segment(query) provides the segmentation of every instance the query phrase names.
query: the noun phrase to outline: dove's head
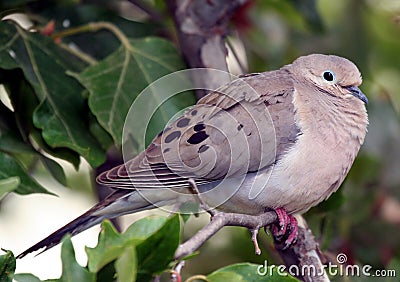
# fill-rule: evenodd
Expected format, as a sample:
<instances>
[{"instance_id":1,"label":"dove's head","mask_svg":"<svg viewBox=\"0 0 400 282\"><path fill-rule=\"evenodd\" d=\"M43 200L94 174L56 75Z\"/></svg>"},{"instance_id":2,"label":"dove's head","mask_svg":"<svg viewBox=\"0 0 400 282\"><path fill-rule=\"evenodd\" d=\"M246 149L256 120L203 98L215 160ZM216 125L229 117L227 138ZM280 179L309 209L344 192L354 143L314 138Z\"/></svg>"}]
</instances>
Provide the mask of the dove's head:
<instances>
[{"instance_id":1,"label":"dove's head","mask_svg":"<svg viewBox=\"0 0 400 282\"><path fill-rule=\"evenodd\" d=\"M306 56L300 57L293 62L290 66L290 71L301 79L305 79L315 85L321 90L330 94L345 98L349 98L353 99L352 95L367 104L368 100L358 87L362 82L362 77L356 65L349 60L341 57L332 55L313 54Z\"/></svg>"}]
</instances>

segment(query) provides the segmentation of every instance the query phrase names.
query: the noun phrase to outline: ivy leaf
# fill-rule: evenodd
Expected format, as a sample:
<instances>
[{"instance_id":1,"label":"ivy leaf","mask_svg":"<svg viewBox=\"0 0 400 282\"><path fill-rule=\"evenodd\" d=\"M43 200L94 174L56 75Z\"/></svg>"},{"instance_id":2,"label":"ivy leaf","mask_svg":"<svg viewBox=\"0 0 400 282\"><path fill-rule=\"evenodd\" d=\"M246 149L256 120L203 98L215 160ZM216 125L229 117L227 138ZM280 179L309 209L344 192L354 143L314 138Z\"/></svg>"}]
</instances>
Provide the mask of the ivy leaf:
<instances>
[{"instance_id":1,"label":"ivy leaf","mask_svg":"<svg viewBox=\"0 0 400 282\"><path fill-rule=\"evenodd\" d=\"M6 252L6 254L0 256L0 281L3 282L11 282L13 279L14 274L16 266L16 260L12 252L10 251L2 250Z\"/></svg>"},{"instance_id":2,"label":"ivy leaf","mask_svg":"<svg viewBox=\"0 0 400 282\"><path fill-rule=\"evenodd\" d=\"M5 179L0 180L0 199L7 193L11 192L17 188L19 186L20 182L20 179L17 175L16 177L12 177Z\"/></svg>"},{"instance_id":3,"label":"ivy leaf","mask_svg":"<svg viewBox=\"0 0 400 282\"><path fill-rule=\"evenodd\" d=\"M32 274L26 273L20 273L22 274L17 274L14 276L14 280L18 282L43 282L40 279ZM47 280L46 282L48 282Z\"/></svg>"},{"instance_id":4,"label":"ivy leaf","mask_svg":"<svg viewBox=\"0 0 400 282\"><path fill-rule=\"evenodd\" d=\"M167 220L163 226L155 233L141 243L137 245L136 250L137 254L138 266L137 281L149 281L153 275L161 272L167 268L171 261L173 261L175 252L179 244L180 238L180 226L179 215L175 214Z\"/></svg>"},{"instance_id":5,"label":"ivy leaf","mask_svg":"<svg viewBox=\"0 0 400 282\"><path fill-rule=\"evenodd\" d=\"M182 69L184 65L178 53L172 44L165 40L158 38L143 38L145 39L130 40L130 47L122 46L116 51L106 58L95 65L89 67L79 74L73 74L90 92L89 101L89 105L92 111L96 116L99 122L112 136L116 144L121 145L122 141L122 133L125 120L129 109L134 100L141 91L150 84L157 79L172 72ZM156 120L161 124L157 130L161 130L170 117L186 106L191 105L195 102L193 95L186 95L183 99L175 97L171 99L163 110L166 114ZM150 103L160 104L159 99L155 93L151 92L152 95L148 97Z\"/></svg>"},{"instance_id":6,"label":"ivy leaf","mask_svg":"<svg viewBox=\"0 0 400 282\"><path fill-rule=\"evenodd\" d=\"M29 137L45 152L57 158L59 158L65 160L69 162L73 165L76 170L78 170L80 162L79 154L69 149L65 148L52 148L46 144L39 130L32 130L30 133Z\"/></svg>"},{"instance_id":7,"label":"ivy leaf","mask_svg":"<svg viewBox=\"0 0 400 282\"><path fill-rule=\"evenodd\" d=\"M18 186L14 191L19 194L41 193L54 194L48 191L32 178L27 173L23 167L12 157L0 151L0 180L4 179L8 179L11 177L18 177L20 182Z\"/></svg>"},{"instance_id":8,"label":"ivy leaf","mask_svg":"<svg viewBox=\"0 0 400 282\"><path fill-rule=\"evenodd\" d=\"M34 153L33 148L23 141L23 138L20 133L16 122L13 115L13 112L4 105L5 104L0 103L0 150L6 152L13 154L18 153L16 154L25 153Z\"/></svg>"},{"instance_id":9,"label":"ivy leaf","mask_svg":"<svg viewBox=\"0 0 400 282\"><path fill-rule=\"evenodd\" d=\"M19 27L8 22L0 22L0 47L0 67L7 69L21 68L26 78L32 86L40 102L33 114L34 125L42 130L43 139L53 148L68 148L80 154L94 167L100 165L105 159L105 154L100 145L88 130L87 111L82 94L83 88L76 80L66 74L67 71L79 71L85 66L82 62L56 45L51 39L40 34L26 31Z\"/></svg>"},{"instance_id":10,"label":"ivy leaf","mask_svg":"<svg viewBox=\"0 0 400 282\"><path fill-rule=\"evenodd\" d=\"M131 244L131 245L125 248L120 256L117 260L115 264L116 274L117 272L118 281L131 282L135 282L136 280L137 268L137 260L135 247Z\"/></svg>"},{"instance_id":11,"label":"ivy leaf","mask_svg":"<svg viewBox=\"0 0 400 282\"><path fill-rule=\"evenodd\" d=\"M144 281L165 270L173 260L173 256L179 243L180 235L180 223L178 214L171 217L152 216L144 218L134 223L122 234L118 233L109 221L103 221L98 244L95 248L86 248L88 259L88 267L91 272L98 273L115 261L115 270L120 281Z\"/></svg>"},{"instance_id":12,"label":"ivy leaf","mask_svg":"<svg viewBox=\"0 0 400 282\"><path fill-rule=\"evenodd\" d=\"M44 141L40 130L33 125L33 114L39 102L32 88L29 83L24 77L21 69L9 70L0 70L0 75L4 80L2 82L11 101L15 112L13 112L0 103L0 150L13 154L27 153L42 156L43 151L55 157L63 159L70 162L77 170L80 161L79 154L67 148L52 148Z\"/></svg>"},{"instance_id":13,"label":"ivy leaf","mask_svg":"<svg viewBox=\"0 0 400 282\"><path fill-rule=\"evenodd\" d=\"M62 275L59 281L62 282L69 282L84 281L86 282L95 281L95 274L91 273L85 268L81 266L76 262L74 249L71 241L70 236L66 236L63 240L61 249L62 267Z\"/></svg>"},{"instance_id":14,"label":"ivy leaf","mask_svg":"<svg viewBox=\"0 0 400 282\"><path fill-rule=\"evenodd\" d=\"M67 186L67 182L65 174L63 169L62 166L55 161L42 155L41 154L40 158L42 162L47 169L54 178L60 183L65 186Z\"/></svg>"},{"instance_id":15,"label":"ivy leaf","mask_svg":"<svg viewBox=\"0 0 400 282\"><path fill-rule=\"evenodd\" d=\"M123 233L125 238L129 239L130 240L134 239L138 241L138 242L142 242L155 233L167 222L168 218L163 216L152 215L139 220L135 222Z\"/></svg>"},{"instance_id":16,"label":"ivy leaf","mask_svg":"<svg viewBox=\"0 0 400 282\"><path fill-rule=\"evenodd\" d=\"M72 28L101 20L112 23L117 26L125 35L131 38L145 37L151 34L155 34L159 31L160 26L151 21L141 22L136 22L131 19L127 19L118 15L117 11L98 5L94 4L79 3L79 5L58 5L56 3L45 5L38 11L42 17L55 21L55 32L65 30L64 22L69 22L68 28ZM106 30L99 30L98 32L73 35L63 38L63 42L67 44L73 43L81 50L97 59L102 59L117 49L120 43L118 39L110 32Z\"/></svg>"},{"instance_id":17,"label":"ivy leaf","mask_svg":"<svg viewBox=\"0 0 400 282\"><path fill-rule=\"evenodd\" d=\"M106 265L119 257L123 251L126 242L117 231L110 221L106 220L101 225L102 228L97 246L93 248L86 247L86 251L88 258L88 267L91 272L95 273L97 272Z\"/></svg>"}]
</instances>

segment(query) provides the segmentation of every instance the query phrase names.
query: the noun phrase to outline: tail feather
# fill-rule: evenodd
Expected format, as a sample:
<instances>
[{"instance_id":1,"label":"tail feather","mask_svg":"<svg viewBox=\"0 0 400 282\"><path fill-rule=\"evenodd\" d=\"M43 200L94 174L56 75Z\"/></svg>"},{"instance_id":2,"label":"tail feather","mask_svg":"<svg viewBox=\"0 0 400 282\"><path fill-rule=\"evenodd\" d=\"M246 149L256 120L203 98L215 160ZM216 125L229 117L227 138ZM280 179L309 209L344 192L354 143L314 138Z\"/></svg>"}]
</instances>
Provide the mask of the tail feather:
<instances>
[{"instance_id":1,"label":"tail feather","mask_svg":"<svg viewBox=\"0 0 400 282\"><path fill-rule=\"evenodd\" d=\"M28 254L39 250L45 248L38 254L40 254L60 243L63 237L67 234L71 234L71 236L76 235L81 232L101 222L102 218L90 215L89 210L88 212L80 216L74 220L63 227L54 232L47 237L21 253L15 258L19 259L22 258Z\"/></svg>"},{"instance_id":2,"label":"tail feather","mask_svg":"<svg viewBox=\"0 0 400 282\"><path fill-rule=\"evenodd\" d=\"M95 225L99 224L103 220L107 218L111 219L130 212L143 210L151 208L153 207L147 202L142 201L136 202L136 205L132 205L129 210L129 204L125 202L126 211L119 209L114 213L110 212L106 213L101 213L105 209L110 207L112 211L112 205L118 202L124 201L128 201L129 197L136 193L135 191L129 190L122 190L122 189L114 192L103 201L97 204L89 210L66 225L26 250L17 256L17 258L22 258L30 253L44 248L39 254L47 250L60 243L62 239L66 234L70 234L72 236L76 235Z\"/></svg>"}]
</instances>

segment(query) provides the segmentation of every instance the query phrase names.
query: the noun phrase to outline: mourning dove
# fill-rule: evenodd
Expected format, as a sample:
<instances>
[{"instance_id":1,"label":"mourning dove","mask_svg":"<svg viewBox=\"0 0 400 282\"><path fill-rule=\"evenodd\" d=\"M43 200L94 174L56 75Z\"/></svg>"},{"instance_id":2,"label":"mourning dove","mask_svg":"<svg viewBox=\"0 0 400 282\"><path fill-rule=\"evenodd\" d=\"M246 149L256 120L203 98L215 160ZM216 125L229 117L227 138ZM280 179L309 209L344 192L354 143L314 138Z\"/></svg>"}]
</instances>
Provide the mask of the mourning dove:
<instances>
[{"instance_id":1,"label":"mourning dove","mask_svg":"<svg viewBox=\"0 0 400 282\"><path fill-rule=\"evenodd\" d=\"M365 105L368 101L358 87L362 82L360 72L352 62L344 58L331 55L313 54L297 58L294 62L275 71L245 75L203 97L198 103L165 128L142 153L133 159L98 176L97 181L115 189L114 193L84 214L24 252L19 257L44 247L47 249L59 243L63 236L68 233L74 235L109 218L162 206L182 203L195 198L190 191L188 180L193 179L196 183L202 199L207 205L220 211L256 215L271 209L276 210L280 221L295 224L292 213L302 213L326 199L337 190L347 174L364 140L367 131L368 119Z\"/></svg>"}]
</instances>

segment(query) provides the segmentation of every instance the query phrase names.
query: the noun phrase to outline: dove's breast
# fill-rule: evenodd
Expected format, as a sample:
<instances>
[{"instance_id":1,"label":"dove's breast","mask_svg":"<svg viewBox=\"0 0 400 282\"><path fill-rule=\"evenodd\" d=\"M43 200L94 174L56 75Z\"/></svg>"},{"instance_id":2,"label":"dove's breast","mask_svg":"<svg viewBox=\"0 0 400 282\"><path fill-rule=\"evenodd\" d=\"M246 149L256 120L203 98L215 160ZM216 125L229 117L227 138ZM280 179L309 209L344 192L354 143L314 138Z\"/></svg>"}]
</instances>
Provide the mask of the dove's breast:
<instances>
[{"instance_id":1,"label":"dove's breast","mask_svg":"<svg viewBox=\"0 0 400 282\"><path fill-rule=\"evenodd\" d=\"M307 97L299 98L299 94L295 93L293 102L296 109L296 122L301 131L297 138L296 142L269 172L270 176L257 176L261 179L268 180L264 190L255 200L258 204L265 204L269 207L274 208L284 207L289 212L303 212L329 197L331 193L336 191L346 176L364 140L367 131L368 119L364 103L358 100L349 100L343 99L339 101L333 98L331 100L326 97L321 98L314 93Z\"/></svg>"}]
</instances>

